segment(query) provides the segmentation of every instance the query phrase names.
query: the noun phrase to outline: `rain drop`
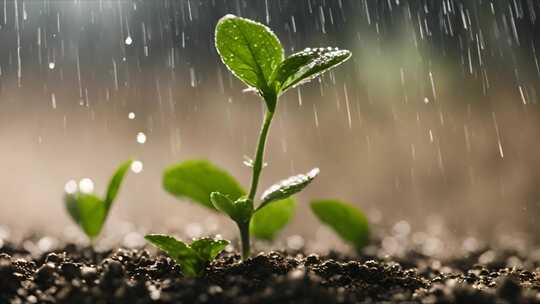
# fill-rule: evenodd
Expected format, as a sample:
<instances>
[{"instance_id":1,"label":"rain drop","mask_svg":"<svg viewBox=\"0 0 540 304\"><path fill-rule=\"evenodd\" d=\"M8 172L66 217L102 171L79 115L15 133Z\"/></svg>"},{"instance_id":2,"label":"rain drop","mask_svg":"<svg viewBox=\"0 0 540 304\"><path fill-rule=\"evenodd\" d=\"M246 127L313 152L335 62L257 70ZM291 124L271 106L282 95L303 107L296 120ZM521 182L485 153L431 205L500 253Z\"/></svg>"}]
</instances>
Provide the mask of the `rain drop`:
<instances>
[{"instance_id":1,"label":"rain drop","mask_svg":"<svg viewBox=\"0 0 540 304\"><path fill-rule=\"evenodd\" d=\"M146 133L140 132L139 132L136 137L137 142L140 144L144 144L146 142L147 138L145 134Z\"/></svg>"},{"instance_id":2,"label":"rain drop","mask_svg":"<svg viewBox=\"0 0 540 304\"><path fill-rule=\"evenodd\" d=\"M74 194L77 190L78 189L77 182L74 180L68 180L70 181L66 182L64 189L67 194Z\"/></svg>"},{"instance_id":3,"label":"rain drop","mask_svg":"<svg viewBox=\"0 0 540 304\"><path fill-rule=\"evenodd\" d=\"M143 168L143 163L141 161L135 160L137 161L133 161L132 165L131 163L131 168L132 172L136 173L137 174L141 172L142 172Z\"/></svg>"}]
</instances>

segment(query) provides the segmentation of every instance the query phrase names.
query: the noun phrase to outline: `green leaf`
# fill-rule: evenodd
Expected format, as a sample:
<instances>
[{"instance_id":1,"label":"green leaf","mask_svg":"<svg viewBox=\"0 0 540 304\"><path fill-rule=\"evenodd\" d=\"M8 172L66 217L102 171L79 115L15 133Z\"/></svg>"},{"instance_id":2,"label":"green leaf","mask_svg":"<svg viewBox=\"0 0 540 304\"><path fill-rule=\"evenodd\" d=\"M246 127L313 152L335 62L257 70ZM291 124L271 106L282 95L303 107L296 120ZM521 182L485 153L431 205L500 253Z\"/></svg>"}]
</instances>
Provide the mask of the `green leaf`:
<instances>
[{"instance_id":1,"label":"green leaf","mask_svg":"<svg viewBox=\"0 0 540 304\"><path fill-rule=\"evenodd\" d=\"M270 78L274 70L283 59L283 48L277 36L267 27L260 23L247 19L228 14L220 19L217 24L215 34L215 46L223 62L234 75L249 86L254 87L264 94L270 92Z\"/></svg>"},{"instance_id":2,"label":"green leaf","mask_svg":"<svg viewBox=\"0 0 540 304\"><path fill-rule=\"evenodd\" d=\"M214 260L220 252L222 252L229 243L229 241L225 240L216 240L208 238L204 238L197 240L193 241L190 246L199 256L202 260L210 262Z\"/></svg>"},{"instance_id":3,"label":"green leaf","mask_svg":"<svg viewBox=\"0 0 540 304\"><path fill-rule=\"evenodd\" d=\"M273 185L265 191L261 197L261 203L257 209L258 210L263 208L272 202L284 199L300 191L310 184L314 178L318 175L320 171L318 168L314 168L309 172L305 174L301 174L294 176L288 178L277 183Z\"/></svg>"},{"instance_id":4,"label":"green leaf","mask_svg":"<svg viewBox=\"0 0 540 304\"><path fill-rule=\"evenodd\" d=\"M284 92L288 89L303 82L306 82L318 76L328 70L339 65L351 57L351 52L347 50L342 50L328 47L330 48L308 48L301 51L290 56L280 63L280 65L273 71L272 80L280 93Z\"/></svg>"},{"instance_id":5,"label":"green leaf","mask_svg":"<svg viewBox=\"0 0 540 304\"><path fill-rule=\"evenodd\" d=\"M312 210L319 220L330 227L344 240L352 244L358 252L368 243L369 237L369 228L367 219L362 212L350 205L336 200L317 200L310 203Z\"/></svg>"},{"instance_id":6,"label":"green leaf","mask_svg":"<svg viewBox=\"0 0 540 304\"><path fill-rule=\"evenodd\" d=\"M226 196L218 192L212 192L210 196L213 206L218 210L226 214L231 218L236 221L237 217L237 211L234 205L234 202L231 200Z\"/></svg>"},{"instance_id":7,"label":"green leaf","mask_svg":"<svg viewBox=\"0 0 540 304\"><path fill-rule=\"evenodd\" d=\"M237 215L238 218L237 223L248 223L253 213L253 203L250 199L243 197L238 199L237 199L234 204L236 209Z\"/></svg>"},{"instance_id":8,"label":"green leaf","mask_svg":"<svg viewBox=\"0 0 540 304\"><path fill-rule=\"evenodd\" d=\"M259 239L271 241L275 239L277 235L290 221L293 218L296 206L295 200L291 197L275 202L266 207L255 212L252 218L250 226L250 230L254 237Z\"/></svg>"},{"instance_id":9,"label":"green leaf","mask_svg":"<svg viewBox=\"0 0 540 304\"><path fill-rule=\"evenodd\" d=\"M65 205L69 214L73 219L82 229L87 236L91 239L93 239L99 235L103 226L107 213L106 207L103 201L95 195L78 192L71 194L66 194L64 198Z\"/></svg>"},{"instance_id":10,"label":"green leaf","mask_svg":"<svg viewBox=\"0 0 540 304\"><path fill-rule=\"evenodd\" d=\"M215 240L208 238L199 239L194 241L189 245L170 236L157 234L145 235L145 239L153 245L167 253L182 269L184 275L191 277L200 276L204 271L208 264L215 259L218 254L230 243L225 240Z\"/></svg>"},{"instance_id":11,"label":"green leaf","mask_svg":"<svg viewBox=\"0 0 540 304\"><path fill-rule=\"evenodd\" d=\"M117 195L122 182L133 161L129 160L119 166L115 172L109 183L107 190L106 196L104 201L107 212L108 211Z\"/></svg>"},{"instance_id":12,"label":"green leaf","mask_svg":"<svg viewBox=\"0 0 540 304\"><path fill-rule=\"evenodd\" d=\"M153 235L146 235L145 239L153 245L167 253L182 269L184 275L191 277L200 275L206 266L196 251L183 242L178 240L173 237L165 235L151 234Z\"/></svg>"},{"instance_id":13,"label":"green leaf","mask_svg":"<svg viewBox=\"0 0 540 304\"><path fill-rule=\"evenodd\" d=\"M191 160L170 167L165 171L163 179L163 185L166 191L178 197L186 197L211 209L215 209L210 199L211 192L219 192L228 197L233 201L244 195L245 192L235 179L226 172L207 161L203 160Z\"/></svg>"},{"instance_id":14,"label":"green leaf","mask_svg":"<svg viewBox=\"0 0 540 304\"><path fill-rule=\"evenodd\" d=\"M248 221L251 216L253 209L253 204L249 199L245 198L240 198L234 202L229 199L228 197L218 192L212 192L210 197L214 207L218 210L226 214L237 223L244 223Z\"/></svg>"}]
</instances>

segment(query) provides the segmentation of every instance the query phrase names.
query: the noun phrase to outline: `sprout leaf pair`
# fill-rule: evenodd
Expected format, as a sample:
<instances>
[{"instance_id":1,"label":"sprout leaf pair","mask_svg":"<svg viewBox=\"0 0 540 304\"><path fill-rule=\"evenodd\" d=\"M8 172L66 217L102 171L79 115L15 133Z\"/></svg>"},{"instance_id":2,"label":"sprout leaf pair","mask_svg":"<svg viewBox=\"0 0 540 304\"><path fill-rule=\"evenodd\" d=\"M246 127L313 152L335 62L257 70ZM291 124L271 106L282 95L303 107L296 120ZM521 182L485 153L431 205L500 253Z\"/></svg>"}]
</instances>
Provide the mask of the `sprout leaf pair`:
<instances>
[{"instance_id":1,"label":"sprout leaf pair","mask_svg":"<svg viewBox=\"0 0 540 304\"><path fill-rule=\"evenodd\" d=\"M229 242L225 240L215 240L207 238L198 239L194 241L189 245L170 236L155 234L145 235L145 239L168 254L181 268L185 276L192 277L200 276L208 265L215 259L217 255L225 249Z\"/></svg>"},{"instance_id":2,"label":"sprout leaf pair","mask_svg":"<svg viewBox=\"0 0 540 304\"><path fill-rule=\"evenodd\" d=\"M216 27L215 44L223 62L233 74L250 87L255 88L264 99L270 111L275 109L278 96L294 86L318 76L327 70L336 66L350 58L351 54L349 50L340 50L336 48L308 48L285 58L283 47L277 36L266 26L251 20L231 15L227 15L220 19Z\"/></svg>"}]
</instances>

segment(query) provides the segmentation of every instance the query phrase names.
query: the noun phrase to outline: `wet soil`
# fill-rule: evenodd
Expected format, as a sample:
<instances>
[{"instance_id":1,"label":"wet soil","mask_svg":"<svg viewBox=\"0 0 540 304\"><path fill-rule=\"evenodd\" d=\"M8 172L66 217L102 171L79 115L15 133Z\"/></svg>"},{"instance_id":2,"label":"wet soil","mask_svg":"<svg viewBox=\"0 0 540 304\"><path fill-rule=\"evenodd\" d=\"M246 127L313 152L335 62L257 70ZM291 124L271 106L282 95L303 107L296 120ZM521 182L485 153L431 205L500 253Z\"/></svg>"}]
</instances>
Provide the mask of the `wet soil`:
<instances>
[{"instance_id":1,"label":"wet soil","mask_svg":"<svg viewBox=\"0 0 540 304\"><path fill-rule=\"evenodd\" d=\"M258 254L243 263L235 252L224 252L208 267L205 276L196 279L184 277L180 269L166 255L151 253L144 249L117 249L104 252L95 252L92 248L66 244L60 249L33 257L24 249L6 242L0 249L0 303L229 303L233 304L254 303L418 303L540 303L540 265L517 252L482 249L459 258L441 261L413 252L400 259L378 259L369 256L347 257L335 253L324 256L299 252L270 252ZM508 267L509 261L519 259L521 267ZM490 255L489 263L480 264L486 254Z\"/></svg>"}]
</instances>

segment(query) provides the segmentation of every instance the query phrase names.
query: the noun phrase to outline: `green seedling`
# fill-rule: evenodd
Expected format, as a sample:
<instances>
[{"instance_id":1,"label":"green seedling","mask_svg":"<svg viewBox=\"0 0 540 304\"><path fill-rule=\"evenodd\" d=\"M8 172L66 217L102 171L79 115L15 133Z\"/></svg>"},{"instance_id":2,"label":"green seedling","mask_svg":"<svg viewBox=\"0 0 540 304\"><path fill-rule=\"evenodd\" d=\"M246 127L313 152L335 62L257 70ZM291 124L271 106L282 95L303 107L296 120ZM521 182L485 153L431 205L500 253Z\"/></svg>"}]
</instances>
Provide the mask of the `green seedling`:
<instances>
[{"instance_id":1,"label":"green seedling","mask_svg":"<svg viewBox=\"0 0 540 304\"><path fill-rule=\"evenodd\" d=\"M369 229L368 222L364 214L349 204L334 200L317 200L310 203L310 206L313 212L320 221L331 228L345 241L351 244L358 253L369 242Z\"/></svg>"},{"instance_id":2,"label":"green seedling","mask_svg":"<svg viewBox=\"0 0 540 304\"><path fill-rule=\"evenodd\" d=\"M315 178L319 171L316 167L308 173L291 177L271 186L256 202L256 196L263 165L265 146L270 127L278 102L278 98L289 89L316 77L350 58L351 54L348 50L339 50L335 48L309 48L285 58L283 48L277 36L267 27L259 23L232 15L227 15L220 19L216 27L215 38L215 46L223 62L231 72L248 86L250 91L255 91L265 101L266 109L253 161L247 163L252 169L251 185L247 193L236 180L223 170L204 160L188 161L167 169L164 175L164 188L173 195L180 197L186 197L209 208L218 210L228 215L237 225L240 232L242 247L242 258L247 258L250 253L250 233L257 238L271 240L287 224L294 214L295 203L291 196L306 187Z\"/></svg>"},{"instance_id":3,"label":"green seedling","mask_svg":"<svg viewBox=\"0 0 540 304\"><path fill-rule=\"evenodd\" d=\"M229 242L225 240L216 240L205 238L195 240L189 245L170 236L155 234L145 235L145 239L153 245L167 253L181 268L185 276L192 277L197 277L201 275L209 264L216 258L219 253L223 251Z\"/></svg>"},{"instance_id":4,"label":"green seedling","mask_svg":"<svg viewBox=\"0 0 540 304\"><path fill-rule=\"evenodd\" d=\"M104 199L100 198L92 193L93 184L89 187L84 187L84 183L81 183L81 187L77 187L76 181L71 181L66 184L66 192L64 198L65 205L69 215L76 222L92 242L100 233L108 214L117 195L122 182L133 161L129 160L120 165L110 180Z\"/></svg>"}]
</instances>

